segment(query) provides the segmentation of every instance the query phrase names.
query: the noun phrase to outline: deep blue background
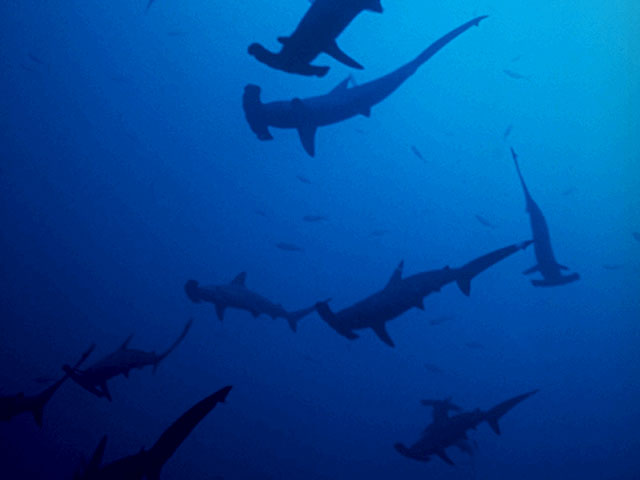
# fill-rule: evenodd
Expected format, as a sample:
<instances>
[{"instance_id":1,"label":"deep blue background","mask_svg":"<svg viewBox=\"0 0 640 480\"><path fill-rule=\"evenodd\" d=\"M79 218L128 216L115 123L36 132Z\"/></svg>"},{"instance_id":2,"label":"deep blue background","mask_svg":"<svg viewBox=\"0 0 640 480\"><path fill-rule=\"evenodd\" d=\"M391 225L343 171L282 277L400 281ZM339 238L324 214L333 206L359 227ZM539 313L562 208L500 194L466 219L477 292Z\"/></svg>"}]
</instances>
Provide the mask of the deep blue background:
<instances>
[{"instance_id":1,"label":"deep blue background","mask_svg":"<svg viewBox=\"0 0 640 480\"><path fill-rule=\"evenodd\" d=\"M226 384L235 385L228 402L210 414L167 465L162 478L288 479L407 478L631 479L640 476L639 337L640 245L630 234L640 230L640 86L639 5L628 0L567 2L458 1L436 2L383 0L384 14L362 13L338 40L342 48L367 67L355 73L323 56L316 63L332 66L324 80L295 77L266 68L245 53L254 40L276 49L275 37L290 33L309 5L305 0L230 2L158 0L145 16L145 0L78 1L4 0L0 4L0 292L0 384L4 394L42 389L33 378L59 375L59 365L74 361L92 340L98 343L94 361L135 333L131 346L159 351L172 341L190 315L197 319L190 335L154 376L147 370L110 382L114 403L94 398L69 381L49 403L41 432L27 415L0 426L0 471L22 478L67 478L107 432L109 460L151 445L167 425L200 398ZM401 258L407 274L461 264L488 251L531 236L522 193L507 149L514 145L531 192L547 216L558 260L583 275L580 282L556 289L534 289L520 272L534 263L532 250L510 258L475 280L468 299L452 285L426 299L427 312L413 311L388 325L397 347L390 350L369 331L352 343L334 333L315 314L302 321L296 335L283 322L231 310L220 324L211 307L191 304L181 290L186 278L222 284L246 269L247 286L294 310L330 296L337 310L382 287ZM272 143L259 143L246 124L240 104L244 84L260 83L265 101L324 93L352 72L359 83L370 80L411 59L438 37L479 13L491 17L446 47L371 115L319 130L316 159L305 156L295 132L274 130ZM412 443L431 417L419 398L451 396L466 408L486 407L535 387L542 390L503 419L500 438L483 425L473 436L480 446L474 459L451 453L460 466L453 469L437 459L428 464L412 462L393 451L393 442ZM304 253L288 253L274 248L281 241L303 245ZM312 225L301 220L305 214L326 214L331 221ZM444 314L455 319L432 327L428 320ZM478 213L498 226L487 230L474 217ZM527 79L510 79L502 70L521 72ZM428 372L424 363L438 364L443 374ZM425 155L425 163L410 152L413 144ZM311 186L297 181L296 174L312 179ZM481 342L483 349L468 349L466 342ZM369 236L379 228L390 231L383 237ZM509 124L514 125L507 143L502 135Z\"/></svg>"}]
</instances>

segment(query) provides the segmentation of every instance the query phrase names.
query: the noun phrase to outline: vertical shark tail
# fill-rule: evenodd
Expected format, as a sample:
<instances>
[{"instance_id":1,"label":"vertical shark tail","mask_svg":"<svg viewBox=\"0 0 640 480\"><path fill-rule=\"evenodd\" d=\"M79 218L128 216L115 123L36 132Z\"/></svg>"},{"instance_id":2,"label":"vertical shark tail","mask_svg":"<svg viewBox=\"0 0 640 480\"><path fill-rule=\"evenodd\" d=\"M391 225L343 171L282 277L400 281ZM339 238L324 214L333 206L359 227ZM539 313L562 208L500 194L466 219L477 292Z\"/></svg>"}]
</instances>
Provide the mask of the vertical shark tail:
<instances>
[{"instance_id":1,"label":"vertical shark tail","mask_svg":"<svg viewBox=\"0 0 640 480\"><path fill-rule=\"evenodd\" d=\"M199 283L195 280L189 280L185 283L184 288L185 292L189 299L194 303L199 303L202 301L200 296L199 289Z\"/></svg>"},{"instance_id":2,"label":"vertical shark tail","mask_svg":"<svg viewBox=\"0 0 640 480\"><path fill-rule=\"evenodd\" d=\"M287 312L285 317L291 329L295 333L297 330L297 325L300 320L314 311L317 308L314 306L299 310L292 312Z\"/></svg>"},{"instance_id":3,"label":"vertical shark tail","mask_svg":"<svg viewBox=\"0 0 640 480\"><path fill-rule=\"evenodd\" d=\"M205 398L193 406L169 427L160 437L151 449L147 452L145 472L148 478L159 478L159 473L164 465L194 429L211 411L218 403L224 403L228 394L233 386L226 386Z\"/></svg>"},{"instance_id":4,"label":"vertical shark tail","mask_svg":"<svg viewBox=\"0 0 640 480\"><path fill-rule=\"evenodd\" d=\"M494 251L475 259L456 270L456 282L459 288L464 295L469 296L471 287L471 280L476 276L506 258L520 250L526 249L532 243L531 239L520 243L510 245Z\"/></svg>"},{"instance_id":5,"label":"vertical shark tail","mask_svg":"<svg viewBox=\"0 0 640 480\"><path fill-rule=\"evenodd\" d=\"M183 330L180 335L168 349L157 357L156 361L153 366L153 370L155 374L155 372L159 363L163 360L183 341L190 329L193 323L193 318L189 318Z\"/></svg>"},{"instance_id":6,"label":"vertical shark tail","mask_svg":"<svg viewBox=\"0 0 640 480\"><path fill-rule=\"evenodd\" d=\"M515 406L539 391L538 389L537 389L515 397L514 397L495 406L488 410L485 414L485 419L494 432L498 435L501 433L500 428L498 423L499 419L515 407Z\"/></svg>"}]
</instances>

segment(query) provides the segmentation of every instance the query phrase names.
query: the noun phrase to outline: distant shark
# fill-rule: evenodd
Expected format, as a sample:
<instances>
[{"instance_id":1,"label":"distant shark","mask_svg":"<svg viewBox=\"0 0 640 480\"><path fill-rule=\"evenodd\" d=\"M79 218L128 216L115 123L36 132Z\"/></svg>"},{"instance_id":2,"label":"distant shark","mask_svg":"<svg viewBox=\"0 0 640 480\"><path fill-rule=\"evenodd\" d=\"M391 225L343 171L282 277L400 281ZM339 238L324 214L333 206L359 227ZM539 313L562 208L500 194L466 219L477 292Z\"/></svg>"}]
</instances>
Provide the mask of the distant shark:
<instances>
[{"instance_id":1,"label":"distant shark","mask_svg":"<svg viewBox=\"0 0 640 480\"><path fill-rule=\"evenodd\" d=\"M412 459L428 463L432 455L436 455L450 465L455 465L448 456L445 449L452 446L456 446L465 453L471 454L472 450L467 437L467 431L473 429L483 422L487 422L496 434L500 435L499 419L521 402L535 394L538 390L533 391L514 397L493 407L486 411L478 409L469 412L465 412L449 417L449 411L461 411L460 407L451 403L450 399L442 400L423 400L421 404L433 407L433 421L424 431L421 438L411 447L407 447L401 443L396 443L394 447L401 454Z\"/></svg>"},{"instance_id":2,"label":"distant shark","mask_svg":"<svg viewBox=\"0 0 640 480\"><path fill-rule=\"evenodd\" d=\"M526 202L526 211L528 212L533 235L535 257L537 261L536 265L526 270L523 274L530 274L536 272L540 272L544 280L532 280L531 282L534 286L541 287L547 287L563 285L576 281L581 277L577 272L566 276L562 274L562 270L568 270L568 267L560 264L556 261L551 244L549 232L547 224L542 212L536 203L532 198L525 183L518 164L517 155L512 147L511 152L525 196Z\"/></svg>"},{"instance_id":3,"label":"distant shark","mask_svg":"<svg viewBox=\"0 0 640 480\"><path fill-rule=\"evenodd\" d=\"M184 288L187 295L192 302L197 303L204 301L214 304L217 316L222 321L224 317L225 310L230 307L250 312L255 317L264 314L274 318L284 318L288 323L292 331L296 331L298 321L314 311L313 307L291 312L287 311L281 306L250 290L245 286L246 272L241 272L228 284L200 287L197 281L193 280L187 281Z\"/></svg>"},{"instance_id":4,"label":"distant shark","mask_svg":"<svg viewBox=\"0 0 640 480\"><path fill-rule=\"evenodd\" d=\"M277 54L269 51L258 43L251 44L248 49L248 53L267 66L290 73L311 76L323 77L328 71L330 67L310 65L312 61L321 53L325 53L347 66L359 69L364 68L339 48L336 42L337 38L351 22L357 16L364 10L382 13L382 7L379 0L315 0L311 5L290 37L279 37L278 41L282 44L281 50Z\"/></svg>"},{"instance_id":5,"label":"distant shark","mask_svg":"<svg viewBox=\"0 0 640 480\"><path fill-rule=\"evenodd\" d=\"M37 425L42 428L43 422L43 413L46 405L61 386L70 376L65 375L41 392L32 396L26 396L22 392L14 395L6 396L0 396L0 421L7 421L20 414L29 412L33 415ZM92 345L82 356L75 366L77 368L86 360L96 346Z\"/></svg>"},{"instance_id":6,"label":"distant shark","mask_svg":"<svg viewBox=\"0 0 640 480\"><path fill-rule=\"evenodd\" d=\"M149 450L142 449L137 453L117 460L101 467L108 437L103 437L93 455L83 470L76 473L73 480L159 480L162 468L193 430L210 412L219 402L224 403L232 387L227 386L205 398L192 407L171 425L159 438Z\"/></svg>"},{"instance_id":7,"label":"distant shark","mask_svg":"<svg viewBox=\"0 0 640 480\"><path fill-rule=\"evenodd\" d=\"M531 240L499 249L478 258L459 268L446 267L439 270L427 271L403 278L403 261L399 264L383 290L377 292L353 305L335 313L329 308L328 301L316 303L316 309L322 319L338 333L350 340L359 338L354 330L371 328L384 343L393 348L394 344L386 329L386 323L413 308L424 309L423 298L437 291L449 283L456 282L461 291L466 295L470 295L471 280L480 273L516 252L527 247Z\"/></svg>"},{"instance_id":8,"label":"distant shark","mask_svg":"<svg viewBox=\"0 0 640 480\"><path fill-rule=\"evenodd\" d=\"M273 139L268 127L297 130L304 149L312 157L315 153L315 133L319 127L341 122L357 115L369 117L373 106L379 103L391 94L416 72L418 68L452 40L473 26L477 25L487 16L480 16L453 30L438 40L421 53L417 58L394 71L373 81L349 88L350 77L339 84L328 94L304 99L295 98L290 101L278 101L264 104L260 99L261 87L250 84L245 87L243 99L244 112L251 129L261 141Z\"/></svg>"},{"instance_id":9,"label":"distant shark","mask_svg":"<svg viewBox=\"0 0 640 480\"><path fill-rule=\"evenodd\" d=\"M105 397L111 402L112 398L107 385L107 381L119 375L129 376L131 370L151 366L155 372L159 363L163 360L183 341L193 322L190 318L181 334L167 350L159 355L154 352L148 352L127 348L133 336L129 336L121 346L115 351L85 370L81 370L64 364L63 369L69 377L86 390L100 398Z\"/></svg>"}]
</instances>

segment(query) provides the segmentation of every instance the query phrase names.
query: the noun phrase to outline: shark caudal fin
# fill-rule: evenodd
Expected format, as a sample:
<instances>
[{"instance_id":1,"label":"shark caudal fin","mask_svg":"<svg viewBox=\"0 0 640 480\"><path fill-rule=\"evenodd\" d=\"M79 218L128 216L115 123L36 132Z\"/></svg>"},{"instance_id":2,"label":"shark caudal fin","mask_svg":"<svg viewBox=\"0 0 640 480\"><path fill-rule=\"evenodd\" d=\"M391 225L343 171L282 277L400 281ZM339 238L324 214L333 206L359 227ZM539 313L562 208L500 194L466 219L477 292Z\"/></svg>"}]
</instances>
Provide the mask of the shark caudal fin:
<instances>
[{"instance_id":1,"label":"shark caudal fin","mask_svg":"<svg viewBox=\"0 0 640 480\"><path fill-rule=\"evenodd\" d=\"M338 319L334 313L329 306L330 299L324 301L316 302L315 309L321 318L333 329L341 335L348 339L353 340L360 337L351 330L346 330L339 325Z\"/></svg>"},{"instance_id":2,"label":"shark caudal fin","mask_svg":"<svg viewBox=\"0 0 640 480\"><path fill-rule=\"evenodd\" d=\"M199 291L199 283L194 280L189 280L185 283L184 288L185 292L189 299L194 303L200 303L201 299Z\"/></svg>"},{"instance_id":3,"label":"shark caudal fin","mask_svg":"<svg viewBox=\"0 0 640 480\"><path fill-rule=\"evenodd\" d=\"M193 430L211 411L218 403L224 403L228 394L233 386L227 386L210 395L199 402L192 407L170 426L160 437L151 449L147 452L145 470L147 478L157 479L162 468Z\"/></svg>"},{"instance_id":4,"label":"shark caudal fin","mask_svg":"<svg viewBox=\"0 0 640 480\"><path fill-rule=\"evenodd\" d=\"M153 365L153 372L155 372L159 363L163 360L183 341L190 329L193 323L193 318L189 318L183 330L180 335L168 349L164 352L158 356L157 355L156 361Z\"/></svg>"},{"instance_id":5,"label":"shark caudal fin","mask_svg":"<svg viewBox=\"0 0 640 480\"><path fill-rule=\"evenodd\" d=\"M297 323L303 318L313 312L317 308L314 306L292 312L287 312L285 317L292 331L295 332L297 331Z\"/></svg>"},{"instance_id":6,"label":"shark caudal fin","mask_svg":"<svg viewBox=\"0 0 640 480\"><path fill-rule=\"evenodd\" d=\"M512 398L499 404L488 410L485 414L485 419L494 432L498 435L501 433L498 420L512 409L518 404L538 392L537 389Z\"/></svg>"},{"instance_id":7,"label":"shark caudal fin","mask_svg":"<svg viewBox=\"0 0 640 480\"><path fill-rule=\"evenodd\" d=\"M506 258L515 253L528 247L534 241L528 240L499 249L477 258L457 269L456 270L456 283L464 295L469 296L471 287L471 280L476 276Z\"/></svg>"}]
</instances>

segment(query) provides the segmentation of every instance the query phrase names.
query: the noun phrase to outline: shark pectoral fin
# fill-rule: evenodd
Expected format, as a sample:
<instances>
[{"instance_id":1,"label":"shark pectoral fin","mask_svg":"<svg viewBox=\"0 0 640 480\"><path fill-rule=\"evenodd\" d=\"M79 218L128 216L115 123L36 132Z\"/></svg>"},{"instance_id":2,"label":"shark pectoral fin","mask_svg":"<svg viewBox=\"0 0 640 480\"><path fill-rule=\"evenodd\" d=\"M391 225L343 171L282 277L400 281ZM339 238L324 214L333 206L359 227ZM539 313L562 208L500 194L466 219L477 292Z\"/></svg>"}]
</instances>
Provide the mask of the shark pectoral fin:
<instances>
[{"instance_id":1,"label":"shark pectoral fin","mask_svg":"<svg viewBox=\"0 0 640 480\"><path fill-rule=\"evenodd\" d=\"M444 449L439 449L439 450L435 452L440 458L448 464L453 466L455 465L453 461L448 457Z\"/></svg>"},{"instance_id":2,"label":"shark pectoral fin","mask_svg":"<svg viewBox=\"0 0 640 480\"><path fill-rule=\"evenodd\" d=\"M403 266L404 264L403 259L396 268L392 274L385 288L388 288L396 284L402 280Z\"/></svg>"},{"instance_id":3,"label":"shark pectoral fin","mask_svg":"<svg viewBox=\"0 0 640 480\"><path fill-rule=\"evenodd\" d=\"M384 323L380 323L376 325L371 327L378 337L386 344L391 347L395 346L387 331Z\"/></svg>"},{"instance_id":4,"label":"shark pectoral fin","mask_svg":"<svg viewBox=\"0 0 640 480\"><path fill-rule=\"evenodd\" d=\"M247 273L245 272L241 272L231 281L231 285L238 285L243 286L245 285L246 277Z\"/></svg>"},{"instance_id":5,"label":"shark pectoral fin","mask_svg":"<svg viewBox=\"0 0 640 480\"><path fill-rule=\"evenodd\" d=\"M335 41L333 41L325 47L324 52L336 60L345 65L353 68L360 69L364 69L364 67L357 62L343 51L341 50Z\"/></svg>"},{"instance_id":6,"label":"shark pectoral fin","mask_svg":"<svg viewBox=\"0 0 640 480\"><path fill-rule=\"evenodd\" d=\"M534 265L534 266L524 271L523 272L524 275L528 275L537 272L539 269L539 265Z\"/></svg>"},{"instance_id":7,"label":"shark pectoral fin","mask_svg":"<svg viewBox=\"0 0 640 480\"><path fill-rule=\"evenodd\" d=\"M308 154L313 157L315 154L315 135L317 128L310 120L308 113L304 104L299 98L294 98L291 102L292 107L296 120L298 133L303 147Z\"/></svg>"},{"instance_id":8,"label":"shark pectoral fin","mask_svg":"<svg viewBox=\"0 0 640 480\"><path fill-rule=\"evenodd\" d=\"M223 321L224 318L225 306L219 304L215 304L215 308L217 316L220 321Z\"/></svg>"},{"instance_id":9,"label":"shark pectoral fin","mask_svg":"<svg viewBox=\"0 0 640 480\"><path fill-rule=\"evenodd\" d=\"M382 5L380 0L369 0L366 5L365 10L371 11L377 13L382 13L383 11Z\"/></svg>"}]
</instances>

